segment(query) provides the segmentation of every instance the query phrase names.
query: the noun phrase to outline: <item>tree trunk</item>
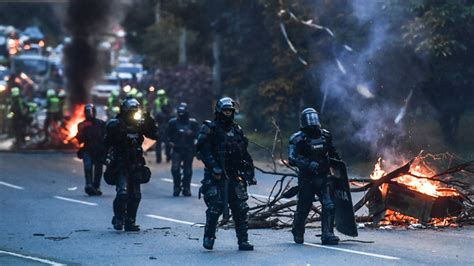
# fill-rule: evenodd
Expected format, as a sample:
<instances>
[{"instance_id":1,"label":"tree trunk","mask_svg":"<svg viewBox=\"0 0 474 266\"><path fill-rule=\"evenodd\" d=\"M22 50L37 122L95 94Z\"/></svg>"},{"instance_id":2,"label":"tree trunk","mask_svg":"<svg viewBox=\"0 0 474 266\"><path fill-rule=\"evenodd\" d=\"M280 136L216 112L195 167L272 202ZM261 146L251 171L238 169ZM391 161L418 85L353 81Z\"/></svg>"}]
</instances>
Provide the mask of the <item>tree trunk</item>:
<instances>
[{"instance_id":1,"label":"tree trunk","mask_svg":"<svg viewBox=\"0 0 474 266\"><path fill-rule=\"evenodd\" d=\"M185 27L182 27L181 30L181 34L179 40L179 64L186 64L187 62L187 48L186 50L187 42L187 31Z\"/></svg>"},{"instance_id":2,"label":"tree trunk","mask_svg":"<svg viewBox=\"0 0 474 266\"><path fill-rule=\"evenodd\" d=\"M212 78L212 85L215 93L218 97L222 96L221 73L220 49L221 44L221 37L219 33L215 32L214 33L213 37L212 50L213 57Z\"/></svg>"}]
</instances>

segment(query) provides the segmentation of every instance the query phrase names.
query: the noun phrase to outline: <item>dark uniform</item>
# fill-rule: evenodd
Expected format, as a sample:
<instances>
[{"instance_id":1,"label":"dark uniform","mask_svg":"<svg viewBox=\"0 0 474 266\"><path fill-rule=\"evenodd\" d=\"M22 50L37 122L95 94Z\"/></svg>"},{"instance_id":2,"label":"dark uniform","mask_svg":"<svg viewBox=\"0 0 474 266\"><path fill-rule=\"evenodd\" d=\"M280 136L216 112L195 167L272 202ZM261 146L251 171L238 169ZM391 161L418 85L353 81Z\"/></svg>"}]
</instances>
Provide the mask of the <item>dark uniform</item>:
<instances>
[{"instance_id":1,"label":"dark uniform","mask_svg":"<svg viewBox=\"0 0 474 266\"><path fill-rule=\"evenodd\" d=\"M106 148L112 155L107 167L105 178L109 184L115 184L117 193L113 204L114 214L112 221L113 226L117 230L121 230L125 227L125 231L139 231L139 226L135 224L137 211L141 198L140 184L148 182L151 174L149 168L145 166L146 162L143 156L143 151L141 146L144 140L144 136L156 140L158 136L157 129L153 119L147 114L142 115L138 101L130 97L122 102L120 112L115 118L108 121L106 130L105 143Z\"/></svg>"},{"instance_id":2,"label":"dark uniform","mask_svg":"<svg viewBox=\"0 0 474 266\"><path fill-rule=\"evenodd\" d=\"M83 161L85 177L85 192L89 195L103 195L100 189L100 185L103 171L103 164L106 152L103 141L105 135L106 125L104 121L96 118L96 110L93 104L88 104L84 106L85 120L78 124L78 131L76 138L79 143L83 145L78 152L78 157L82 159Z\"/></svg>"},{"instance_id":3,"label":"dark uniform","mask_svg":"<svg viewBox=\"0 0 474 266\"><path fill-rule=\"evenodd\" d=\"M298 183L299 187L297 208L294 219L292 232L296 243L304 243L305 222L312 206L315 194L317 195L322 205L322 233L321 238L323 244L338 244L339 238L333 233L335 213L334 192L331 180L328 176L330 169L329 158L341 159L333 146L331 135L327 130L321 128L317 112L311 108L306 108L301 115L301 130L291 136L289 143L289 161L290 165L298 167L299 171Z\"/></svg>"},{"instance_id":4,"label":"dark uniform","mask_svg":"<svg viewBox=\"0 0 474 266\"><path fill-rule=\"evenodd\" d=\"M208 208L206 212L206 223L204 235L203 246L207 249L212 249L214 243L216 228L219 216L223 214L225 220L229 218L228 209L230 207L235 225L236 234L238 239L239 250L253 250L253 246L248 241L248 218L247 214L249 209L247 202L248 198L247 189L247 184L252 185L256 184L252 159L247 150L248 141L243 132L241 127L233 121L235 109L235 102L230 98L226 97L219 100L216 105L215 111L216 117L214 121L205 121L202 126L198 136L197 149L198 155L205 165L204 176L200 193L203 193L205 202Z\"/></svg>"},{"instance_id":5,"label":"dark uniform","mask_svg":"<svg viewBox=\"0 0 474 266\"><path fill-rule=\"evenodd\" d=\"M172 149L172 153L171 157L172 163L171 170L173 177L174 189L173 196L179 196L181 189L184 196L191 196L190 186L192 175L192 165L195 153L195 142L199 128L198 122L193 118L189 118L187 103L181 103L177 110L177 118L173 118L169 121L167 133Z\"/></svg>"}]
</instances>

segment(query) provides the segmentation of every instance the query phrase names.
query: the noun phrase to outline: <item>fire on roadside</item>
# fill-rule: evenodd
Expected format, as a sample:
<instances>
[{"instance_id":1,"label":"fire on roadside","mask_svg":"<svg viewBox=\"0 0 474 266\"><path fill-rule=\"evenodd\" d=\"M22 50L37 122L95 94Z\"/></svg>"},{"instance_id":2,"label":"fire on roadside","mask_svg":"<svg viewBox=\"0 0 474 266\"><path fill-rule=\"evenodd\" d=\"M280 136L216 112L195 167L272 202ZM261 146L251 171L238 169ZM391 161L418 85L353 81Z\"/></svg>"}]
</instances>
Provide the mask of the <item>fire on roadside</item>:
<instances>
[{"instance_id":1,"label":"fire on roadside","mask_svg":"<svg viewBox=\"0 0 474 266\"><path fill-rule=\"evenodd\" d=\"M78 124L84 120L85 119L84 114L84 104L77 104L73 106L70 119L66 121L65 128L65 134L67 137L63 141L64 144L74 144L74 146L78 147L79 145L76 140L75 137L77 135L78 129Z\"/></svg>"},{"instance_id":2,"label":"fire on roadside","mask_svg":"<svg viewBox=\"0 0 474 266\"><path fill-rule=\"evenodd\" d=\"M416 193L422 193L419 195L425 195L424 198L428 198L435 199L441 197L450 197L454 198L459 197L459 193L454 189L446 187L442 182L429 178L436 174L423 160L421 157L416 157L410 168L410 173L396 178L392 180L394 185L400 185L406 189L406 191L413 191ZM422 221L419 219L388 208L385 213L385 217L380 223L381 225L396 224L418 224ZM455 226L455 217L451 217L447 216L442 218L431 218L427 224L435 226ZM386 173L382 166L382 159L379 158L370 177L373 181L382 178ZM379 187L379 188L383 196L387 197L386 193L390 185L386 183Z\"/></svg>"}]
</instances>

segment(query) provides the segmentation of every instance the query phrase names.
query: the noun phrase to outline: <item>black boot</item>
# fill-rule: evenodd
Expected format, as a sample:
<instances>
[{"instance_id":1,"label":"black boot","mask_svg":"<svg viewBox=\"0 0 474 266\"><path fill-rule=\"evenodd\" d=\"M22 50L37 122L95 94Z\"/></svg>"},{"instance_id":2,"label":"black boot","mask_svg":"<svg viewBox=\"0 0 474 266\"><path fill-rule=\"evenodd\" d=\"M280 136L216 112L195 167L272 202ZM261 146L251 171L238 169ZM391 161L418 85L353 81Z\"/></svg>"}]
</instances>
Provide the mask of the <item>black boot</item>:
<instances>
[{"instance_id":1,"label":"black boot","mask_svg":"<svg viewBox=\"0 0 474 266\"><path fill-rule=\"evenodd\" d=\"M140 231L140 226L135 223L135 219L127 218L125 221L125 225L124 227L125 231Z\"/></svg>"},{"instance_id":2,"label":"black boot","mask_svg":"<svg viewBox=\"0 0 474 266\"><path fill-rule=\"evenodd\" d=\"M174 197L178 197L181 191L181 188L179 187L174 187L173 194Z\"/></svg>"},{"instance_id":3,"label":"black boot","mask_svg":"<svg viewBox=\"0 0 474 266\"><path fill-rule=\"evenodd\" d=\"M293 226L292 228L292 232L294 240L294 242L298 244L302 244L304 243L304 239L305 227L306 217L305 217L297 211L294 216Z\"/></svg>"},{"instance_id":4,"label":"black boot","mask_svg":"<svg viewBox=\"0 0 474 266\"><path fill-rule=\"evenodd\" d=\"M254 250L254 246L248 242L248 239L244 238L245 239L239 239L238 244L238 246L239 250L244 251L250 251Z\"/></svg>"},{"instance_id":5,"label":"black boot","mask_svg":"<svg viewBox=\"0 0 474 266\"><path fill-rule=\"evenodd\" d=\"M184 188L182 192L183 196L190 197L192 196L190 188Z\"/></svg>"},{"instance_id":6,"label":"black boot","mask_svg":"<svg viewBox=\"0 0 474 266\"><path fill-rule=\"evenodd\" d=\"M293 236L294 240L295 243L299 244L303 244L304 242L304 232L300 232L302 231L295 229L297 228L293 228L292 231Z\"/></svg>"},{"instance_id":7,"label":"black boot","mask_svg":"<svg viewBox=\"0 0 474 266\"><path fill-rule=\"evenodd\" d=\"M338 245L338 243L340 239L336 236L335 237L333 229L334 227L334 214L329 212L323 212L322 223L322 231L321 240L323 245Z\"/></svg>"},{"instance_id":8,"label":"black boot","mask_svg":"<svg viewBox=\"0 0 474 266\"><path fill-rule=\"evenodd\" d=\"M123 219L120 218L116 216L113 216L112 222L112 226L113 224L114 229L119 231L123 230L124 224L124 223Z\"/></svg>"},{"instance_id":9,"label":"black boot","mask_svg":"<svg viewBox=\"0 0 474 266\"><path fill-rule=\"evenodd\" d=\"M95 194L93 195L99 196L103 195L102 190L101 192L100 188L95 188Z\"/></svg>"},{"instance_id":10,"label":"black boot","mask_svg":"<svg viewBox=\"0 0 474 266\"><path fill-rule=\"evenodd\" d=\"M203 247L209 250L212 250L213 248L214 243L215 239L215 237L209 237L205 236L203 239Z\"/></svg>"},{"instance_id":11,"label":"black boot","mask_svg":"<svg viewBox=\"0 0 474 266\"><path fill-rule=\"evenodd\" d=\"M85 193L89 195L90 196L95 195L96 190L94 188L92 184L92 173L90 172L86 172L85 175L85 182L86 180L85 189Z\"/></svg>"}]
</instances>

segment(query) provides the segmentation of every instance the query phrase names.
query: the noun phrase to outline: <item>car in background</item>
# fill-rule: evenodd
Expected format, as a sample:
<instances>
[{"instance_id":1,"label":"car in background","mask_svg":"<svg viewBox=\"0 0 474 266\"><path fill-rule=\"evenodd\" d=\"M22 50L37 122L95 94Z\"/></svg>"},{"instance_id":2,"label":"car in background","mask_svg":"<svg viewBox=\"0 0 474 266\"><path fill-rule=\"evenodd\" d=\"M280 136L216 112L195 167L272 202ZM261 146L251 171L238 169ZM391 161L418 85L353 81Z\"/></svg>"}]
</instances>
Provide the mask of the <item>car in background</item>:
<instances>
[{"instance_id":1,"label":"car in background","mask_svg":"<svg viewBox=\"0 0 474 266\"><path fill-rule=\"evenodd\" d=\"M120 81L116 75L109 74L109 75L104 76L104 78L96 83L92 88L91 90L91 94L94 102L102 104L106 104L108 98L114 90L119 91L120 91L121 87L120 86Z\"/></svg>"},{"instance_id":2,"label":"car in background","mask_svg":"<svg viewBox=\"0 0 474 266\"><path fill-rule=\"evenodd\" d=\"M126 63L122 63L117 66L114 70L115 73L120 76L131 76L132 81L134 78L136 82L140 82L144 74L143 67L141 64Z\"/></svg>"}]
</instances>

